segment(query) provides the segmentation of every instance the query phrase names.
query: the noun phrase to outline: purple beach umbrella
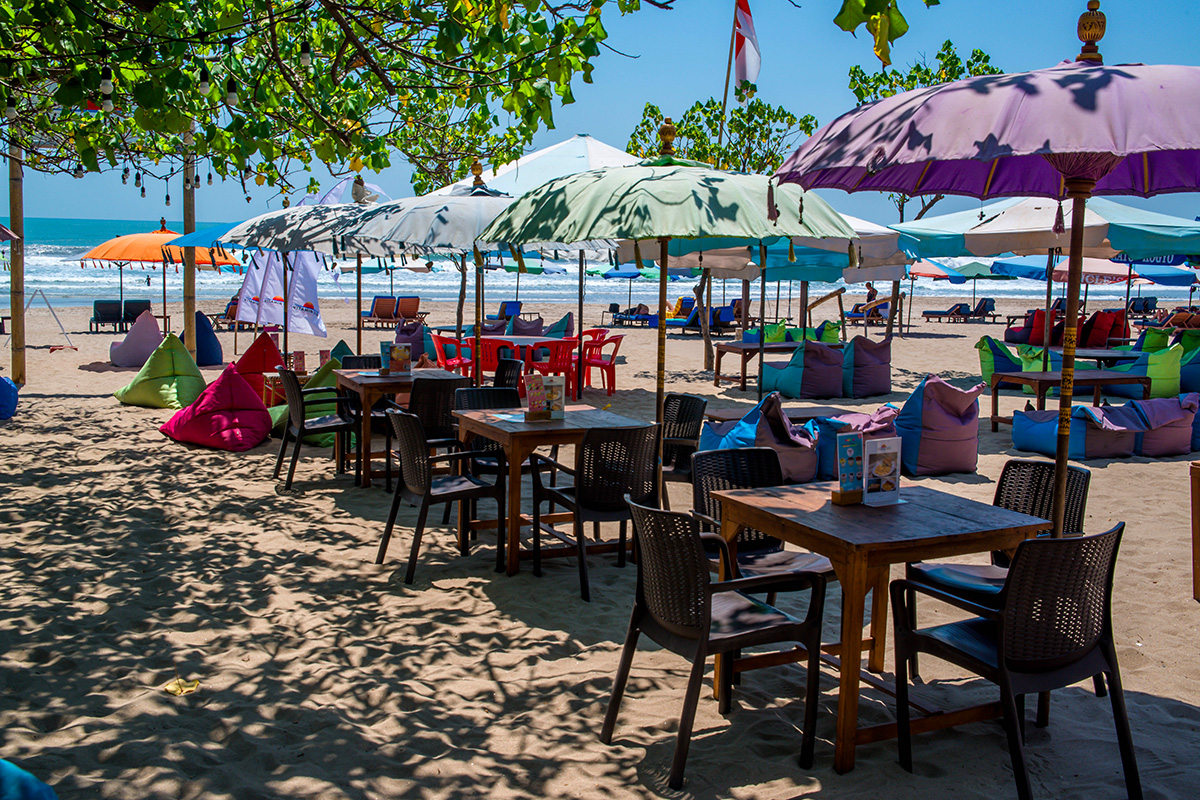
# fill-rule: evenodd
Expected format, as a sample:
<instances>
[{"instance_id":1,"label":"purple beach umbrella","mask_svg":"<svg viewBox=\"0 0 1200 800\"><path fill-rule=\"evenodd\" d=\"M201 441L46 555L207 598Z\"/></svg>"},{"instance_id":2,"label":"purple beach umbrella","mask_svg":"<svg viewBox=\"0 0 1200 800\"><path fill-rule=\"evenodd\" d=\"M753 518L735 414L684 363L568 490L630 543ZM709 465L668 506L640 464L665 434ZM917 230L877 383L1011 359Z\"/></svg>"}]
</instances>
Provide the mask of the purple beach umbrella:
<instances>
[{"instance_id":1,"label":"purple beach umbrella","mask_svg":"<svg viewBox=\"0 0 1200 800\"><path fill-rule=\"evenodd\" d=\"M1090 0L1077 29L1084 46L1075 62L1024 73L980 76L895 95L850 111L818 131L784 162L776 174L781 182L797 182L806 189L835 188L847 191L884 191L915 195L941 193L983 198L1036 195L1072 202L1071 248L1063 351L1053 519L1055 536L1063 533L1069 435L1086 201L1092 194L1149 196L1165 193L1197 191L1200 179L1200 67L1139 64L1104 66L1096 44L1104 35L1105 21L1097 0Z\"/></svg>"}]
</instances>

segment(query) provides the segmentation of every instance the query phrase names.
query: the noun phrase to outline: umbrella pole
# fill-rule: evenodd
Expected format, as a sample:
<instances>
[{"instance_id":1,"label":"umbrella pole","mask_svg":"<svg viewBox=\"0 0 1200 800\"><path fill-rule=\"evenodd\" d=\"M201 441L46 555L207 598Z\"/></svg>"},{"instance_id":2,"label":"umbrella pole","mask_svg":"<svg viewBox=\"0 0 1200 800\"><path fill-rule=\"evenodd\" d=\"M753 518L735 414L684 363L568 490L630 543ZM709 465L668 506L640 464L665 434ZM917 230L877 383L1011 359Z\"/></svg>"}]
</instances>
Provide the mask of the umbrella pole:
<instances>
[{"instance_id":1,"label":"umbrella pole","mask_svg":"<svg viewBox=\"0 0 1200 800\"><path fill-rule=\"evenodd\" d=\"M284 303L283 328L283 352L286 363L288 351L288 330L290 299L289 292L287 271L288 267L286 251L281 252L282 266L283 297Z\"/></svg>"},{"instance_id":2,"label":"umbrella pole","mask_svg":"<svg viewBox=\"0 0 1200 800\"><path fill-rule=\"evenodd\" d=\"M799 302L800 307L799 310L800 323L799 327L803 329L811 327L811 317L808 309L809 293L809 286L808 281L801 281L801 286ZM805 338L802 332L801 339Z\"/></svg>"},{"instance_id":3,"label":"umbrella pole","mask_svg":"<svg viewBox=\"0 0 1200 800\"><path fill-rule=\"evenodd\" d=\"M362 317L362 254L358 253L356 262L356 353L362 355L362 336L363 332Z\"/></svg>"},{"instance_id":4,"label":"umbrella pole","mask_svg":"<svg viewBox=\"0 0 1200 800\"><path fill-rule=\"evenodd\" d=\"M390 294L393 298L395 296L394 287L394 269L389 269L389 288Z\"/></svg>"},{"instance_id":5,"label":"umbrella pole","mask_svg":"<svg viewBox=\"0 0 1200 800\"><path fill-rule=\"evenodd\" d=\"M911 334L912 318L912 313L913 299L915 291L915 276L910 276L910 286L908 316L908 325Z\"/></svg>"},{"instance_id":6,"label":"umbrella pole","mask_svg":"<svg viewBox=\"0 0 1200 800\"><path fill-rule=\"evenodd\" d=\"M578 299L578 317L576 334L578 338L578 365L575 390L575 399L581 398L584 379L584 338L582 334L584 328L583 317L583 311L585 291L585 256L582 248L579 252Z\"/></svg>"},{"instance_id":7,"label":"umbrella pole","mask_svg":"<svg viewBox=\"0 0 1200 800\"><path fill-rule=\"evenodd\" d=\"M1052 320L1050 311L1052 303L1052 279L1054 264L1054 249L1049 249L1046 273L1046 302L1044 320L1042 371L1049 371L1049 350L1051 343Z\"/></svg>"},{"instance_id":8,"label":"umbrella pole","mask_svg":"<svg viewBox=\"0 0 1200 800\"><path fill-rule=\"evenodd\" d=\"M476 299L475 310L474 343L472 350L472 371L474 387L482 386L480 371L480 343L484 296L484 259L478 248L474 248L474 256L476 268ZM463 257L465 262L465 253Z\"/></svg>"},{"instance_id":9,"label":"umbrella pole","mask_svg":"<svg viewBox=\"0 0 1200 800\"><path fill-rule=\"evenodd\" d=\"M1066 304L1066 316L1063 339L1059 413L1055 460L1055 479L1052 509L1053 537L1061 538L1064 532L1070 425L1072 409L1073 385L1079 304L1079 289L1082 270L1084 227L1087 200L1095 184L1093 180L1074 179L1066 181L1067 195L1072 198L1072 220Z\"/></svg>"},{"instance_id":10,"label":"umbrella pole","mask_svg":"<svg viewBox=\"0 0 1200 800\"><path fill-rule=\"evenodd\" d=\"M121 304L123 309L123 262L118 262L119 274L119 296Z\"/></svg>"},{"instance_id":11,"label":"umbrella pole","mask_svg":"<svg viewBox=\"0 0 1200 800\"><path fill-rule=\"evenodd\" d=\"M662 465L664 453L663 432L665 399L666 325L669 246L669 237L660 237L660 261L658 318L656 408L656 422L659 427L657 439L657 492L660 504L663 499L664 485L662 477Z\"/></svg>"},{"instance_id":12,"label":"umbrella pole","mask_svg":"<svg viewBox=\"0 0 1200 800\"><path fill-rule=\"evenodd\" d=\"M761 401L763 396L764 363L765 353L765 308L766 258L766 246L760 242L759 250L760 274L760 318L758 331L759 335L759 352L757 388L758 400ZM748 281L743 283L747 289L746 294L748 294Z\"/></svg>"},{"instance_id":13,"label":"umbrella pole","mask_svg":"<svg viewBox=\"0 0 1200 800\"><path fill-rule=\"evenodd\" d=\"M167 263L165 260L162 264L162 282L163 304L164 336L169 330L169 320L167 308L167 290L166 279Z\"/></svg>"}]
</instances>

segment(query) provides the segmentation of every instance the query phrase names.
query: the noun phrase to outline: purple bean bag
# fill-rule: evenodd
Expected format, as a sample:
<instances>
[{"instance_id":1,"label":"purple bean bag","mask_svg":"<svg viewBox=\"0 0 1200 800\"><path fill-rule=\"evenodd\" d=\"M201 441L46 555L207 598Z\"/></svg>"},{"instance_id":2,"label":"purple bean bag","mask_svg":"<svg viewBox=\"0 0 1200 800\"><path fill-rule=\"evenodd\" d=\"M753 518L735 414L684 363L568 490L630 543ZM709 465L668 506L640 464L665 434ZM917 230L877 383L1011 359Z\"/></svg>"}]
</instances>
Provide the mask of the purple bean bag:
<instances>
[{"instance_id":1,"label":"purple bean bag","mask_svg":"<svg viewBox=\"0 0 1200 800\"><path fill-rule=\"evenodd\" d=\"M778 453L785 483L805 483L815 479L818 465L818 434L814 423L798 426L791 423L784 414L780 393L774 392L767 396L740 420L719 423L705 422L701 434L698 450L707 450L762 446L770 447Z\"/></svg>"},{"instance_id":2,"label":"purple bean bag","mask_svg":"<svg viewBox=\"0 0 1200 800\"><path fill-rule=\"evenodd\" d=\"M272 425L271 419L266 407L250 385L232 364L227 366L218 378L202 392L195 402L179 411L159 428L162 433L175 440L234 452L249 450L269 437Z\"/></svg>"},{"instance_id":3,"label":"purple bean bag","mask_svg":"<svg viewBox=\"0 0 1200 800\"><path fill-rule=\"evenodd\" d=\"M843 348L842 371L842 396L858 398L891 393L891 337L876 342L864 336L856 336Z\"/></svg>"},{"instance_id":4,"label":"purple bean bag","mask_svg":"<svg viewBox=\"0 0 1200 800\"><path fill-rule=\"evenodd\" d=\"M414 320L410 322L398 324L395 333L394 344L409 344L411 349L411 360L415 365L425 352L424 337L425 325L419 320Z\"/></svg>"},{"instance_id":5,"label":"purple bean bag","mask_svg":"<svg viewBox=\"0 0 1200 800\"><path fill-rule=\"evenodd\" d=\"M1133 455L1138 438L1145 430L1145 424L1131 405L1101 407L1075 406L1072 411L1069 435L1068 457L1075 460L1102 458L1121 458ZM1058 417L1058 410L1038 411L1015 411L1013 419L1013 445L1015 449L1055 457Z\"/></svg>"},{"instance_id":6,"label":"purple bean bag","mask_svg":"<svg viewBox=\"0 0 1200 800\"><path fill-rule=\"evenodd\" d=\"M531 320L527 320L517 316L510 318L507 334L518 336L542 336L544 329L544 322L543 317L539 316Z\"/></svg>"},{"instance_id":7,"label":"purple bean bag","mask_svg":"<svg viewBox=\"0 0 1200 800\"><path fill-rule=\"evenodd\" d=\"M1130 403L1148 428L1135 442L1135 454L1153 458L1188 454L1192 451L1191 440L1197 409L1200 405L1200 395L1193 392L1176 397L1134 401Z\"/></svg>"},{"instance_id":8,"label":"purple bean bag","mask_svg":"<svg viewBox=\"0 0 1200 800\"><path fill-rule=\"evenodd\" d=\"M979 398L985 387L982 383L964 391L952 386L937 376L929 374L905 402L896 420L896 431L902 439L902 468L909 475L938 475L954 473L972 473L977 470Z\"/></svg>"},{"instance_id":9,"label":"purple bean bag","mask_svg":"<svg viewBox=\"0 0 1200 800\"><path fill-rule=\"evenodd\" d=\"M158 320L148 309L139 315L129 330L124 340L110 343L110 361L114 366L141 368L162 342L163 335L159 328Z\"/></svg>"},{"instance_id":10,"label":"purple bean bag","mask_svg":"<svg viewBox=\"0 0 1200 800\"><path fill-rule=\"evenodd\" d=\"M769 363L764 365L763 382L764 390L769 392L778 391L787 397L809 399L840 397L842 390L842 354L836 349L820 343L806 340L802 347L798 347L789 361L783 364Z\"/></svg>"},{"instance_id":11,"label":"purple bean bag","mask_svg":"<svg viewBox=\"0 0 1200 800\"><path fill-rule=\"evenodd\" d=\"M818 480L833 480L837 478L837 465L836 438L839 433L862 432L865 439L871 439L897 436L894 421L900 410L894 406L884 405L871 414L850 413L828 418L819 418L815 420L818 432Z\"/></svg>"}]
</instances>

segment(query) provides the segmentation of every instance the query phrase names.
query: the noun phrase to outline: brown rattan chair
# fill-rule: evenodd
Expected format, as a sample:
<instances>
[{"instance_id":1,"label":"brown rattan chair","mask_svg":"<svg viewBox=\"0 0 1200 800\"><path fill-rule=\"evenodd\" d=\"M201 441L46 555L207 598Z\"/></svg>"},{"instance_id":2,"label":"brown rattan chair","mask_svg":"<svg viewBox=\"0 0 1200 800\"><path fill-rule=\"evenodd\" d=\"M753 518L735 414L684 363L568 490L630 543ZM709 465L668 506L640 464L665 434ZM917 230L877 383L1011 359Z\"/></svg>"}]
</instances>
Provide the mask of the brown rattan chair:
<instances>
[{"instance_id":1,"label":"brown rattan chair","mask_svg":"<svg viewBox=\"0 0 1200 800\"><path fill-rule=\"evenodd\" d=\"M505 493L502 482L488 483L470 474L433 475L433 464L440 462L468 463L471 459L486 455L482 452L462 451L435 456L430 455L431 443L426 437L421 420L413 414L390 409L387 414L393 426L399 455L400 475L375 563L383 563L401 502L405 501L420 506L404 582L411 584L414 579L417 559L430 505L439 503L468 502L472 505L468 518L475 519L475 505L479 499L493 498L498 505L497 517L498 533L496 569L504 569ZM467 532L460 527L458 534L459 553L466 555L468 551Z\"/></svg>"},{"instance_id":2,"label":"brown rattan chair","mask_svg":"<svg viewBox=\"0 0 1200 800\"><path fill-rule=\"evenodd\" d=\"M302 388L294 371L279 367L278 371L288 407L288 423L285 428L272 477L278 479L290 438L295 443L284 487L290 491L303 439L308 435L333 433L337 435L334 451L337 472L342 473L348 456L349 436L356 428L355 418L347 411L345 402L335 387ZM334 413L306 419L307 410L313 405L327 405L335 402ZM356 462L355 471L357 483L360 465Z\"/></svg>"},{"instance_id":3,"label":"brown rattan chair","mask_svg":"<svg viewBox=\"0 0 1200 800\"><path fill-rule=\"evenodd\" d=\"M1140 800L1142 795L1112 633L1111 598L1115 562L1125 523L1099 535L1059 539L1039 538L1020 543L995 608L986 607L927 585L903 579L890 584L894 608L899 756L902 767L912 771L911 740L907 664L917 651L937 656L999 685L1010 754L1019 800L1030 800L1032 794L1022 748L1023 697L1028 694L1048 692L1102 674L1107 680L1128 796ZM929 595L977 616L924 629L913 628L906 598L913 592Z\"/></svg>"},{"instance_id":4,"label":"brown rattan chair","mask_svg":"<svg viewBox=\"0 0 1200 800\"><path fill-rule=\"evenodd\" d=\"M719 535L701 533L696 519L685 514L649 508L630 502L637 549L637 578L634 605L600 738L606 744L610 744L639 636L642 632L661 646L692 661L668 784L673 789L680 790L706 662L709 655L724 654L715 681L720 688L719 712L726 714L730 709L734 672L782 663L777 652L739 658L737 654L746 648L769 644L798 643L803 647L784 651L793 660L807 661L805 706L799 765L809 769L813 761L819 685L819 658L826 583L822 575L812 573L802 578L812 593L806 616L802 621L742 593L770 591L778 579L762 577L712 582L704 542L709 540L728 558L727 544ZM796 576L786 579L792 588L802 580Z\"/></svg>"},{"instance_id":5,"label":"brown rattan chair","mask_svg":"<svg viewBox=\"0 0 1200 800\"><path fill-rule=\"evenodd\" d=\"M525 365L523 359L511 358L499 358L497 364L493 381L493 386L499 388L510 388L520 390L520 384Z\"/></svg>"},{"instance_id":6,"label":"brown rattan chair","mask_svg":"<svg viewBox=\"0 0 1200 800\"><path fill-rule=\"evenodd\" d=\"M583 524L592 522L594 538L599 539L599 525L603 522L619 522L618 566L624 566L627 547L627 522L631 518L624 498L628 494L635 502L657 504L657 424L637 427L589 429L575 452L575 465L570 467L542 454L532 454L534 575L541 576L541 504L545 502L562 506L573 513L573 536L569 537L549 527L544 530L576 548L582 599L591 601L586 556L589 549L597 552L611 550L611 543L587 546ZM543 485L541 475L542 468L558 469L574 477L574 485L569 487Z\"/></svg>"},{"instance_id":7,"label":"brown rattan chair","mask_svg":"<svg viewBox=\"0 0 1200 800\"><path fill-rule=\"evenodd\" d=\"M697 449L703 423L707 400L687 394L669 393L664 400L663 423L663 470L662 477L664 482L674 482L691 483L691 456ZM670 510L668 491L663 487L663 508Z\"/></svg>"},{"instance_id":8,"label":"brown rattan chair","mask_svg":"<svg viewBox=\"0 0 1200 800\"><path fill-rule=\"evenodd\" d=\"M720 501L711 494L716 491L766 487L783 485L784 481L777 451L768 447L749 447L704 451L692 454L693 500L693 513L705 531L719 533L721 514ZM799 588L807 588L807 573L820 573L828 580L836 580L831 563L826 557L809 552L785 550L781 540L756 530L745 528L736 535L736 555L733 577L777 576L782 578L792 574L801 573ZM708 547L709 555L714 570L718 553L714 547ZM775 593L767 596L767 604L775 603ZM790 590L783 584L782 592Z\"/></svg>"}]
</instances>

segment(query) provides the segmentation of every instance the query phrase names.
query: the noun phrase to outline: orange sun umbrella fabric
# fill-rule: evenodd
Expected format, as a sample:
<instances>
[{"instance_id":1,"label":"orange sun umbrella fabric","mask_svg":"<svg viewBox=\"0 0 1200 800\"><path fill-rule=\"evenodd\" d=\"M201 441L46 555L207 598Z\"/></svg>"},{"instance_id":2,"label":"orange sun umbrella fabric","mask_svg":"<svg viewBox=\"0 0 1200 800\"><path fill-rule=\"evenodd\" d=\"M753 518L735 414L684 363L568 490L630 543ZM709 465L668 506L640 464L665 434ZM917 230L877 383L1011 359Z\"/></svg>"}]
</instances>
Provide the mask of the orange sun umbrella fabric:
<instances>
[{"instance_id":1,"label":"orange sun umbrella fabric","mask_svg":"<svg viewBox=\"0 0 1200 800\"><path fill-rule=\"evenodd\" d=\"M163 263L165 258L176 264L183 264L183 248L166 244L181 235L164 228L158 231L120 236L100 244L81 257L81 262L96 261L134 263L148 265ZM195 251L196 264L198 269L228 272L241 271L242 266L239 260L223 249L219 248L211 249L197 247Z\"/></svg>"}]
</instances>

